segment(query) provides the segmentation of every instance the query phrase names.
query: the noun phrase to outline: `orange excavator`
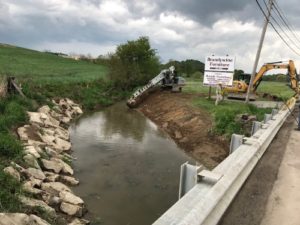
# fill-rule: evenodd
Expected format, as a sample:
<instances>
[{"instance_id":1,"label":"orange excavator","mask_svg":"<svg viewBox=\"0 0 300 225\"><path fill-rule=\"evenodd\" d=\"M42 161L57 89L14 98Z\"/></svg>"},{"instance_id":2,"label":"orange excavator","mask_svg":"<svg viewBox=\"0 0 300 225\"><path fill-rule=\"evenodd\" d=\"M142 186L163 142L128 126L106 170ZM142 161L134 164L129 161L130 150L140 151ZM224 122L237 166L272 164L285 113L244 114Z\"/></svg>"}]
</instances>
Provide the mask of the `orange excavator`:
<instances>
[{"instance_id":1,"label":"orange excavator","mask_svg":"<svg viewBox=\"0 0 300 225\"><path fill-rule=\"evenodd\" d=\"M299 77L296 70L295 65L293 60L289 60L288 63L286 63L281 61L277 62L267 63L262 66L259 71L255 76L251 90L250 98L251 100L255 100L256 96L256 91L258 87L261 82L263 77L267 71L274 69L286 69L288 70L288 74L287 74L290 80L290 86L295 92L295 96L297 96L297 98L300 91L299 86ZM223 90L223 94L228 96L226 97L230 98L241 99L245 99L249 83L248 83L244 80L234 80L233 82L233 86L229 87L225 87Z\"/></svg>"}]
</instances>

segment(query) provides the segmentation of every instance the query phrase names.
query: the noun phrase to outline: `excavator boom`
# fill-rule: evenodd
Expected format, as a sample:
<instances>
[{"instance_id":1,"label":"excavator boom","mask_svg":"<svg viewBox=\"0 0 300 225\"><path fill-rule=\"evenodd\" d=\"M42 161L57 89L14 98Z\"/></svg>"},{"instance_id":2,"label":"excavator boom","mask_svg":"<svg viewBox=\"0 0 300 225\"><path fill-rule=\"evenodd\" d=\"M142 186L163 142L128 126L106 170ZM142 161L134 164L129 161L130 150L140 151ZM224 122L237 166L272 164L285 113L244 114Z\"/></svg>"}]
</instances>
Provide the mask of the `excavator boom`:
<instances>
[{"instance_id":1,"label":"excavator boom","mask_svg":"<svg viewBox=\"0 0 300 225\"><path fill-rule=\"evenodd\" d=\"M144 86L135 91L132 95L127 101L127 106L131 108L133 108L137 106L151 91L152 90L162 82L164 87L169 87L174 91L181 91L181 87L185 85L185 80L181 77L177 77L176 73L175 68L176 67L172 66L168 69L165 69L160 72L157 76L152 79Z\"/></svg>"},{"instance_id":2,"label":"excavator boom","mask_svg":"<svg viewBox=\"0 0 300 225\"><path fill-rule=\"evenodd\" d=\"M291 83L290 86L295 92L295 96L299 94L299 81L295 66L293 60L289 60L288 63L280 62L282 61L278 62L267 63L263 65L255 76L251 90L252 95L251 96L251 100L255 99L255 93L263 77L266 73L268 71L274 69L286 69L288 70L288 74ZM233 98L244 99L248 88L248 84L244 81L235 80L232 87L228 87L224 88L223 92L228 95L229 98Z\"/></svg>"}]
</instances>

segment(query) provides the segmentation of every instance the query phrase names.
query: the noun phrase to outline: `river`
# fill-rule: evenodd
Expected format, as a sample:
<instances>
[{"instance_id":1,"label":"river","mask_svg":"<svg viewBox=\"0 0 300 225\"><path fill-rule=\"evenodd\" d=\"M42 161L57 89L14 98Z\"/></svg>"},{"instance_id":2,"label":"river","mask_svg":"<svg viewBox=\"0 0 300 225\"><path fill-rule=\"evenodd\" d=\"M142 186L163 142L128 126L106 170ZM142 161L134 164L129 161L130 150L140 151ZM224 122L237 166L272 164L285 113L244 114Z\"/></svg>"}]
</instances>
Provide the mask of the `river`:
<instances>
[{"instance_id":1,"label":"river","mask_svg":"<svg viewBox=\"0 0 300 225\"><path fill-rule=\"evenodd\" d=\"M75 177L80 180L80 184L73 189L76 194L82 197L86 204L89 212L87 213L86 218L96 222L93 224L114 225L148 225L152 223L173 204L177 201L180 165L187 161L192 161L170 138L157 128L155 124L138 112L127 108L126 104L121 102L98 112L84 116L72 124L70 128L73 156L78 159L74 161Z\"/></svg>"}]
</instances>

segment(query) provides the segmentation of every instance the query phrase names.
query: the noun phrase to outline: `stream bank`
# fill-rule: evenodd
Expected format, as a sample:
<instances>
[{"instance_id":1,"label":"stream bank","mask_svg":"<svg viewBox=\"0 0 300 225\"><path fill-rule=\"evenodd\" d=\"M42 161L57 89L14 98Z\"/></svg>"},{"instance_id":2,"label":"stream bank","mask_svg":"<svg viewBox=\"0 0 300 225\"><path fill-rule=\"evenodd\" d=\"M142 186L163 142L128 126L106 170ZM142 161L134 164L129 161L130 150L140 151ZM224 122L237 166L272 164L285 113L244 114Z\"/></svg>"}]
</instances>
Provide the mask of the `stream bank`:
<instances>
[{"instance_id":1,"label":"stream bank","mask_svg":"<svg viewBox=\"0 0 300 225\"><path fill-rule=\"evenodd\" d=\"M74 158L69 154L71 149L70 136L67 128L71 120L83 113L79 105L68 99L61 99L58 101L53 101L53 107L52 109L47 105L40 107L37 112L27 112L29 119L29 124L23 126L18 128L17 132L24 148L23 160L18 160L21 164L12 161L8 167L4 168L4 172L14 177L16 181L21 183L24 191L18 195L18 200L26 210L26 214L22 213L0 213L1 224L29 225L33 224L42 225L53 224L84 225L90 222L81 218L85 211L85 206L83 200L72 192L69 186L73 186L78 185L79 181L73 177L74 172L70 164ZM47 218L48 222L35 215L42 215L44 219Z\"/></svg>"},{"instance_id":2,"label":"stream bank","mask_svg":"<svg viewBox=\"0 0 300 225\"><path fill-rule=\"evenodd\" d=\"M176 143L180 147L192 157L208 168L212 168L219 164L228 154L229 148L229 142L224 138L212 135L211 130L213 126L211 116L208 112L195 107L191 103L194 98L197 97L195 94L163 92L159 91L152 94L140 104L138 110L153 121L156 125L170 136Z\"/></svg>"}]
</instances>

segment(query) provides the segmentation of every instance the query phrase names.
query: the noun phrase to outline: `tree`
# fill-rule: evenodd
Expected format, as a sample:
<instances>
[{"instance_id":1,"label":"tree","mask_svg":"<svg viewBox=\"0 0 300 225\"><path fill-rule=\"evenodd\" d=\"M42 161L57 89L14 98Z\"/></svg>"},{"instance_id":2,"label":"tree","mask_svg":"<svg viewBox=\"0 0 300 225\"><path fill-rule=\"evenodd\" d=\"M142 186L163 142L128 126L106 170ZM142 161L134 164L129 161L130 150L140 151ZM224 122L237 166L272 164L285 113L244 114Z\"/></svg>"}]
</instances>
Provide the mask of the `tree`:
<instances>
[{"instance_id":1,"label":"tree","mask_svg":"<svg viewBox=\"0 0 300 225\"><path fill-rule=\"evenodd\" d=\"M244 72L243 70L235 69L234 72L234 80L239 80L241 76L242 74L243 76Z\"/></svg>"},{"instance_id":2,"label":"tree","mask_svg":"<svg viewBox=\"0 0 300 225\"><path fill-rule=\"evenodd\" d=\"M199 72L204 73L204 63L201 62L197 60L189 59L184 61L168 60L170 61L161 67L165 68L169 68L171 66L175 66L176 69L180 75L186 75L187 77L191 77L194 73Z\"/></svg>"},{"instance_id":3,"label":"tree","mask_svg":"<svg viewBox=\"0 0 300 225\"><path fill-rule=\"evenodd\" d=\"M136 86L145 84L152 78L158 74L159 70L159 60L154 49L151 48L148 37L141 37L136 40L132 41L128 41L127 43L118 46L116 52L109 57L110 77L116 87L121 88L124 90L129 90Z\"/></svg>"}]
</instances>

